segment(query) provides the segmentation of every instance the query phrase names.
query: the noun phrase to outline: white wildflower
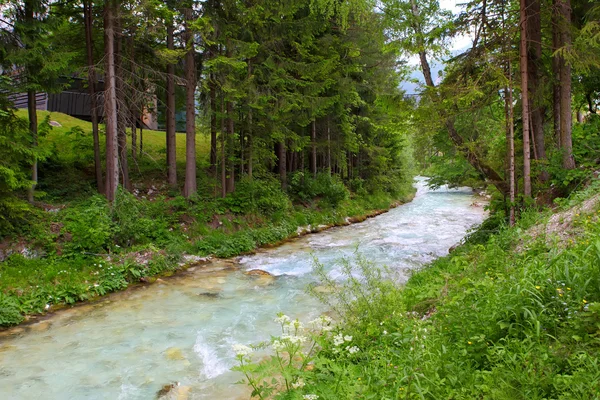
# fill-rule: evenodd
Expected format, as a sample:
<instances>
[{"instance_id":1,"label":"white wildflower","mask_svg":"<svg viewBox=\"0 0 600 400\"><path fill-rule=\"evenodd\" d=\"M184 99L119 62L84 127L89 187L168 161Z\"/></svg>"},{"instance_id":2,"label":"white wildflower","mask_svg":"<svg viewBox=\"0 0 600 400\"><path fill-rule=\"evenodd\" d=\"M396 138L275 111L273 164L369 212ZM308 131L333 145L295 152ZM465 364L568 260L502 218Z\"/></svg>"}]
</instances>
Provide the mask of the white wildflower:
<instances>
[{"instance_id":1,"label":"white wildflower","mask_svg":"<svg viewBox=\"0 0 600 400\"><path fill-rule=\"evenodd\" d=\"M293 383L292 382L292 387L295 389L301 388L305 386L305 384L302 379L298 379L298 381Z\"/></svg>"},{"instance_id":2,"label":"white wildflower","mask_svg":"<svg viewBox=\"0 0 600 400\"><path fill-rule=\"evenodd\" d=\"M354 354L358 352L359 350L360 349L356 346L348 347L350 346L346 347L346 349L350 354Z\"/></svg>"},{"instance_id":3,"label":"white wildflower","mask_svg":"<svg viewBox=\"0 0 600 400\"><path fill-rule=\"evenodd\" d=\"M352 336L348 335L347 335L345 337L344 335L344 340L348 342L352 341Z\"/></svg>"},{"instance_id":4,"label":"white wildflower","mask_svg":"<svg viewBox=\"0 0 600 400\"><path fill-rule=\"evenodd\" d=\"M303 343L307 340L307 338L303 336L295 335L282 335L281 338L281 340L290 342L290 343L295 345Z\"/></svg>"},{"instance_id":5,"label":"white wildflower","mask_svg":"<svg viewBox=\"0 0 600 400\"><path fill-rule=\"evenodd\" d=\"M252 351L253 350L249 347L241 344L234 344L232 347L237 356L245 356L249 355Z\"/></svg>"},{"instance_id":6,"label":"white wildflower","mask_svg":"<svg viewBox=\"0 0 600 400\"><path fill-rule=\"evenodd\" d=\"M384 335L387 335L388 332L385 330L383 332Z\"/></svg>"},{"instance_id":7,"label":"white wildflower","mask_svg":"<svg viewBox=\"0 0 600 400\"><path fill-rule=\"evenodd\" d=\"M45 306L45 310L48 310L50 308L50 304L46 304Z\"/></svg>"},{"instance_id":8,"label":"white wildflower","mask_svg":"<svg viewBox=\"0 0 600 400\"><path fill-rule=\"evenodd\" d=\"M342 334L337 334L339 335L334 336L333 341L335 346L338 346L344 343L344 339Z\"/></svg>"},{"instance_id":9,"label":"white wildflower","mask_svg":"<svg viewBox=\"0 0 600 400\"><path fill-rule=\"evenodd\" d=\"M284 314L280 313L277 318L274 319L274 322L280 323L282 325L289 325L291 321L290 317Z\"/></svg>"},{"instance_id":10,"label":"white wildflower","mask_svg":"<svg viewBox=\"0 0 600 400\"><path fill-rule=\"evenodd\" d=\"M320 397L318 395L312 394L306 394L308 395L303 395L303 400L316 400Z\"/></svg>"},{"instance_id":11,"label":"white wildflower","mask_svg":"<svg viewBox=\"0 0 600 400\"><path fill-rule=\"evenodd\" d=\"M272 344L273 349L278 352L285 350L285 344L278 340L275 340Z\"/></svg>"},{"instance_id":12,"label":"white wildflower","mask_svg":"<svg viewBox=\"0 0 600 400\"><path fill-rule=\"evenodd\" d=\"M301 322L297 319L293 321L293 325L296 330L297 331L302 330L304 328Z\"/></svg>"},{"instance_id":13,"label":"white wildflower","mask_svg":"<svg viewBox=\"0 0 600 400\"><path fill-rule=\"evenodd\" d=\"M322 330L326 332L332 331L333 329L333 327L331 326L323 326Z\"/></svg>"}]
</instances>

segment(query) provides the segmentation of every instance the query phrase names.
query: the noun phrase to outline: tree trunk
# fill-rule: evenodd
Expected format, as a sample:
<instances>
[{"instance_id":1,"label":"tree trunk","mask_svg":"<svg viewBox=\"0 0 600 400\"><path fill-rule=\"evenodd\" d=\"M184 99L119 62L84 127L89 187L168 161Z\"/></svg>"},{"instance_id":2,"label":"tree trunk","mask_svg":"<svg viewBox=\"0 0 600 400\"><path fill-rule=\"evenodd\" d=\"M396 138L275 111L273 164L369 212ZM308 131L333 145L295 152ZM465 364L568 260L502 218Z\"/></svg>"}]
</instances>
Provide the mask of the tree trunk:
<instances>
[{"instance_id":1,"label":"tree trunk","mask_svg":"<svg viewBox=\"0 0 600 400\"><path fill-rule=\"evenodd\" d=\"M543 91L544 87L541 77L542 59L542 43L541 20L541 13L540 0L526 0L528 47L528 78L529 104L531 116L531 121L532 137L534 140L534 152L536 160L546 160L545 140L543 127L544 123L544 95ZM542 171L539 177L540 181L544 182L549 179L547 171Z\"/></svg>"},{"instance_id":2,"label":"tree trunk","mask_svg":"<svg viewBox=\"0 0 600 400\"><path fill-rule=\"evenodd\" d=\"M227 179L226 162L227 162L226 158L225 139L226 135L225 126L225 118L223 117L225 113L224 99L221 96L221 191L222 197L226 197L227 191Z\"/></svg>"},{"instance_id":3,"label":"tree trunk","mask_svg":"<svg viewBox=\"0 0 600 400\"><path fill-rule=\"evenodd\" d=\"M512 75L512 70L510 61L509 59L507 73L509 81L508 85L505 89L505 105L506 127L507 158L508 164L507 173L508 171L509 191L509 223L512 227L515 223L515 157L514 134L514 117L513 98Z\"/></svg>"},{"instance_id":4,"label":"tree trunk","mask_svg":"<svg viewBox=\"0 0 600 400\"><path fill-rule=\"evenodd\" d=\"M137 117L135 111L131 111L131 122L130 120L131 125L132 147L132 159L134 160L134 164L136 164L137 160L137 128L136 123Z\"/></svg>"},{"instance_id":5,"label":"tree trunk","mask_svg":"<svg viewBox=\"0 0 600 400\"><path fill-rule=\"evenodd\" d=\"M216 173L217 169L217 115L216 90L215 77L214 73L211 73L209 79L209 88L210 108L211 112L210 119L210 167L213 173ZM213 54L211 51L211 55Z\"/></svg>"},{"instance_id":6,"label":"tree trunk","mask_svg":"<svg viewBox=\"0 0 600 400\"><path fill-rule=\"evenodd\" d=\"M28 89L27 94L29 125L29 130L31 135L33 148L37 147L38 143L38 133L37 110L36 90L32 89ZM35 158L31 166L31 176L32 184L28 191L28 201L33 204L34 201L34 194L38 179L38 167L37 158ZM33 7L34 5L32 0L24 1L24 11L26 24L33 30L34 18L34 11ZM27 73L34 79L36 72L28 68L27 69Z\"/></svg>"},{"instance_id":7,"label":"tree trunk","mask_svg":"<svg viewBox=\"0 0 600 400\"><path fill-rule=\"evenodd\" d=\"M38 126L37 113L36 90L28 90L27 93L28 106L29 128L31 134L32 140L32 147L34 148L38 146ZM33 162L31 167L32 175L32 184L28 191L28 201L33 204L34 200L34 193L38 180L38 168L37 157Z\"/></svg>"},{"instance_id":8,"label":"tree trunk","mask_svg":"<svg viewBox=\"0 0 600 400\"><path fill-rule=\"evenodd\" d=\"M116 44L115 57L116 91L117 97L117 124L118 146L120 165L119 169L122 177L123 187L128 190L131 190L131 184L129 178L127 146L127 137L126 132L128 109L125 98L124 72L123 68L122 55L123 50L122 43L122 36L120 10L116 6L115 25Z\"/></svg>"},{"instance_id":9,"label":"tree trunk","mask_svg":"<svg viewBox=\"0 0 600 400\"><path fill-rule=\"evenodd\" d=\"M114 48L114 13L116 6L116 0L106 0L104 10L105 50L105 83L104 106L106 137L106 196L109 202L114 202L119 180L119 166L117 134L117 103Z\"/></svg>"},{"instance_id":10,"label":"tree trunk","mask_svg":"<svg viewBox=\"0 0 600 400\"><path fill-rule=\"evenodd\" d=\"M523 189L525 198L531 197L531 184L530 161L530 134L529 107L528 84L528 68L527 45L527 27L526 0L520 0L520 57L521 79L522 105L522 120L523 142Z\"/></svg>"},{"instance_id":11,"label":"tree trunk","mask_svg":"<svg viewBox=\"0 0 600 400\"><path fill-rule=\"evenodd\" d=\"M233 109L231 100L226 102L227 122L227 140L229 147L229 156L227 160L227 181L226 185L227 189L227 193L232 193L235 189L235 176L234 137L234 130Z\"/></svg>"},{"instance_id":12,"label":"tree trunk","mask_svg":"<svg viewBox=\"0 0 600 400\"><path fill-rule=\"evenodd\" d=\"M184 193L185 198L194 195L197 191L196 166L196 148L195 144L196 140L195 123L195 99L196 77L195 55L193 35L190 24L193 18L193 12L191 8L186 8L184 11L185 22L184 41L188 50L185 57L186 91L186 167Z\"/></svg>"},{"instance_id":13,"label":"tree trunk","mask_svg":"<svg viewBox=\"0 0 600 400\"><path fill-rule=\"evenodd\" d=\"M253 178L253 136L252 138L253 132L253 112L251 107L248 113L248 141L247 145L248 151L248 177L251 181Z\"/></svg>"},{"instance_id":14,"label":"tree trunk","mask_svg":"<svg viewBox=\"0 0 600 400\"><path fill-rule=\"evenodd\" d=\"M277 144L278 167L281 184L283 190L287 189L287 180L286 157L286 151L285 140L283 140Z\"/></svg>"},{"instance_id":15,"label":"tree trunk","mask_svg":"<svg viewBox=\"0 0 600 400\"><path fill-rule=\"evenodd\" d=\"M93 41L92 37L93 19L93 4L92 0L86 0L84 4L84 16L86 43L86 49L88 69L88 90L90 98L90 111L92 127L94 158L94 167L98 193L104 193L104 184L103 180L99 140L99 133L98 112L96 94L95 90L96 80L95 64L93 57Z\"/></svg>"},{"instance_id":16,"label":"tree trunk","mask_svg":"<svg viewBox=\"0 0 600 400\"><path fill-rule=\"evenodd\" d=\"M317 160L316 137L316 120L313 119L311 126L311 171L313 175L313 178L316 178L317 172Z\"/></svg>"},{"instance_id":17,"label":"tree trunk","mask_svg":"<svg viewBox=\"0 0 600 400\"><path fill-rule=\"evenodd\" d=\"M564 57L560 57L560 84L561 88L560 103L561 114L560 119L560 139L562 154L562 163L564 169L575 169L575 163L572 152L572 120L571 97L571 67ZM561 30L561 44L567 52L571 50L571 5L570 0L559 0L561 16L560 26Z\"/></svg>"},{"instance_id":18,"label":"tree trunk","mask_svg":"<svg viewBox=\"0 0 600 400\"><path fill-rule=\"evenodd\" d=\"M166 140L167 162L167 171L168 185L172 188L177 188L176 149L176 129L175 110L176 106L175 99L175 85L174 81L175 71L175 64L167 64L166 89ZM174 30L172 21L167 24L167 49L174 50Z\"/></svg>"},{"instance_id":19,"label":"tree trunk","mask_svg":"<svg viewBox=\"0 0 600 400\"><path fill-rule=\"evenodd\" d=\"M561 110L560 106L561 98L560 75L561 62L559 56L555 55L552 58L553 86L553 132L558 148L562 148L561 141L561 129L560 122ZM553 53L561 47L560 20L560 0L552 0L552 15L551 19L552 23L552 47Z\"/></svg>"},{"instance_id":20,"label":"tree trunk","mask_svg":"<svg viewBox=\"0 0 600 400\"><path fill-rule=\"evenodd\" d=\"M327 128L326 126L327 132L327 167L328 173L331 177L332 173L331 152L331 137L330 122L330 118L328 115L327 120Z\"/></svg>"}]
</instances>

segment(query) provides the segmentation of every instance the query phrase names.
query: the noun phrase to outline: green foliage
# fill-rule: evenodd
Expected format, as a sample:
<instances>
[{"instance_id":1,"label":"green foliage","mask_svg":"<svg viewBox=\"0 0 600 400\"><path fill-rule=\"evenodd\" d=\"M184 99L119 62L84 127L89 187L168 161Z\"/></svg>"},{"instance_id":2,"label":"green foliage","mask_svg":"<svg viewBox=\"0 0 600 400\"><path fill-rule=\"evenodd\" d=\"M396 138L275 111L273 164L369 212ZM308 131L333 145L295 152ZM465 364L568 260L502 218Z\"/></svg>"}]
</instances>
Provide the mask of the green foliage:
<instances>
[{"instance_id":1,"label":"green foliage","mask_svg":"<svg viewBox=\"0 0 600 400\"><path fill-rule=\"evenodd\" d=\"M271 341L271 359L256 361L245 356L240 368L259 397L273 385L277 390L276 398L293 399L312 394L325 398L345 399L478 398L512 399L521 398L597 398L600 373L598 338L600 333L600 224L600 208L596 207L575 215L571 239L555 245L550 237L531 238L529 228L548 217L534 210L525 211L516 227L507 227L499 217L490 223L495 233L474 234L450 255L413 274L403 288L397 286L397 277L387 270L374 267L362 256L341 262L342 280L332 280L317 261L316 268L318 278L313 291L338 316L343 329L334 328L333 333L319 332L315 353L311 343L294 352L299 360L309 359L312 368L277 368L279 337ZM288 387L281 381L281 377L303 384ZM588 197L597 194L597 190L586 193Z\"/></svg>"},{"instance_id":2,"label":"green foliage","mask_svg":"<svg viewBox=\"0 0 600 400\"><path fill-rule=\"evenodd\" d=\"M263 179L254 179L244 178L236 184L236 190L223 199L223 203L232 213L241 214L260 213L267 215L288 210L291 205L289 200L285 193L281 190L281 185L277 180L271 177L267 177Z\"/></svg>"},{"instance_id":3,"label":"green foliage","mask_svg":"<svg viewBox=\"0 0 600 400\"><path fill-rule=\"evenodd\" d=\"M113 239L115 244L128 247L135 245L146 244L152 242L161 243L166 237L168 233L168 221L165 202L158 199L154 202L136 199L132 194L124 190L118 190L117 197L112 209L112 217L114 225L114 234Z\"/></svg>"},{"instance_id":4,"label":"green foliage","mask_svg":"<svg viewBox=\"0 0 600 400\"><path fill-rule=\"evenodd\" d=\"M319 173L315 179L301 172L292 175L290 180L289 193L296 198L303 201L309 201L318 198L322 199L329 207L335 207L345 200L349 197L349 191L341 180L336 176L332 176L327 173Z\"/></svg>"},{"instance_id":5,"label":"green foliage","mask_svg":"<svg viewBox=\"0 0 600 400\"><path fill-rule=\"evenodd\" d=\"M7 296L0 292L0 327L15 325L23 321L23 317L19 309L17 302L11 297Z\"/></svg>"},{"instance_id":6,"label":"green foliage","mask_svg":"<svg viewBox=\"0 0 600 400\"><path fill-rule=\"evenodd\" d=\"M64 216L64 220L63 235L70 235L64 246L65 252L73 254L84 252L99 253L104 253L108 248L114 233L114 228L110 213L110 208L105 198L99 195L96 195L75 207L67 209Z\"/></svg>"}]
</instances>

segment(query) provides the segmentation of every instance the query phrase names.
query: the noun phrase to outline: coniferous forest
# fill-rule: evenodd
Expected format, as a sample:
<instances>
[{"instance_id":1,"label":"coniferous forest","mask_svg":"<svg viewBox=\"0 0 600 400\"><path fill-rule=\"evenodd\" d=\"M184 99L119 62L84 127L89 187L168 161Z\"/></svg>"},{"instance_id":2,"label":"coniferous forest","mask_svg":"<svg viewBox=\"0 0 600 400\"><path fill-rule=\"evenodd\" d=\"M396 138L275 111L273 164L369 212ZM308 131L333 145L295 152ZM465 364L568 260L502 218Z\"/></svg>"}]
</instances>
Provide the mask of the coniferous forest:
<instances>
[{"instance_id":1,"label":"coniferous forest","mask_svg":"<svg viewBox=\"0 0 600 400\"><path fill-rule=\"evenodd\" d=\"M311 233L364 221L414 199L414 176L426 176L427 193L470 187L483 196L473 199L473 207L486 206L485 221L475 231L455 232L453 252L399 284L367 256L342 260L344 280L334 280L315 254L312 295L328 305L330 313L313 322L312 339L300 335L299 321L279 314L283 336L257 347L236 347L237 369L257 398L308 399L375 398L597 398L600 373L598 360L600 256L598 182L600 153L600 5L588 0L487 0L448 4L433 0L289 0L267 1L5 0L0 2L0 327L32 323L43 315L140 284L148 284L217 257L231 259ZM275 354L263 365L250 356L270 345Z\"/></svg>"}]
</instances>

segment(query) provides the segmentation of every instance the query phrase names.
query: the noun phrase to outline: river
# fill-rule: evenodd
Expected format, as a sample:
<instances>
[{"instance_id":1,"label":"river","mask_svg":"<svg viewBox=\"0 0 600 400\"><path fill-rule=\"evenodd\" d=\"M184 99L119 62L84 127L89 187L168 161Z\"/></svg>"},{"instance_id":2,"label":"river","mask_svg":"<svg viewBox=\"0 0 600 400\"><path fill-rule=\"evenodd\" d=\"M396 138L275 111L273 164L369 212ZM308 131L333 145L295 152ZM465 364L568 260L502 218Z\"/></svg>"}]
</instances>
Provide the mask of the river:
<instances>
[{"instance_id":1,"label":"river","mask_svg":"<svg viewBox=\"0 0 600 400\"><path fill-rule=\"evenodd\" d=\"M468 229L484 221L485 213L469 188L429 190L421 178L416 182L417 192L413 201L362 223L305 236L276 248L263 250L254 255L238 258L235 263L218 260L206 266L196 267L168 279L109 297L105 300L59 312L51 318L24 328L16 328L11 335L0 337L0 399L154 399L163 385L176 381L189 388L189 399L228 399L247 398L247 388L235 383L241 376L229 370L235 361L231 346L236 343L246 344L265 340L279 331L273 320L279 311L304 320L312 319L323 312L323 306L305 293L306 285L316 280L311 272L314 256L326 266L332 276L340 276L338 259L358 251L377 265L387 265L397 271L401 279L406 279L409 271L447 253L448 249L463 238ZM277 277L247 276L243 271L257 268L267 271Z\"/></svg>"}]
</instances>

